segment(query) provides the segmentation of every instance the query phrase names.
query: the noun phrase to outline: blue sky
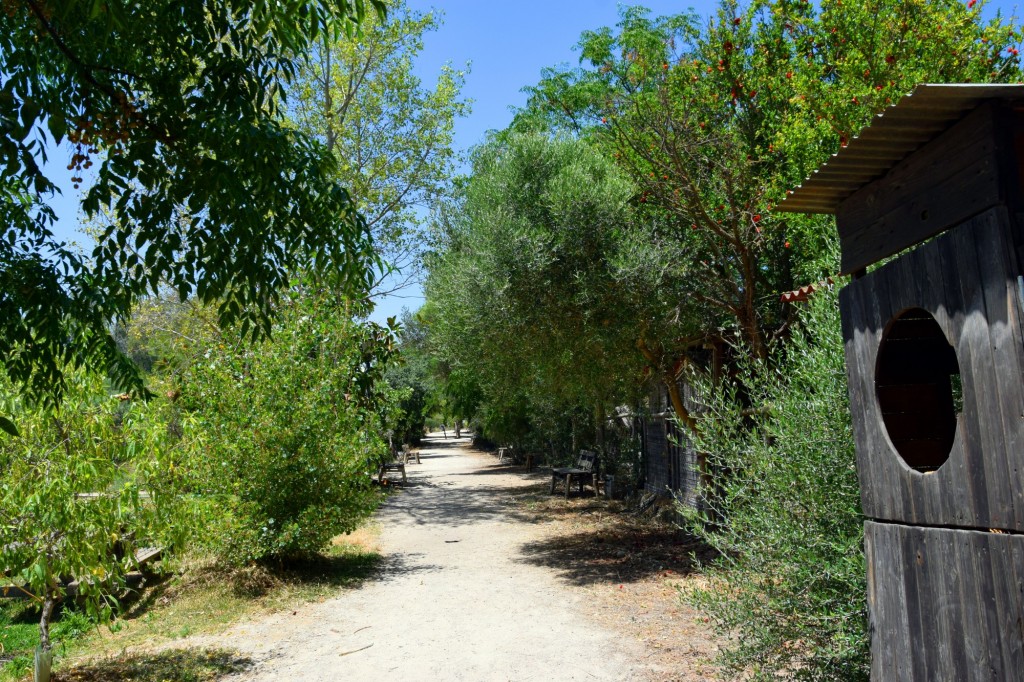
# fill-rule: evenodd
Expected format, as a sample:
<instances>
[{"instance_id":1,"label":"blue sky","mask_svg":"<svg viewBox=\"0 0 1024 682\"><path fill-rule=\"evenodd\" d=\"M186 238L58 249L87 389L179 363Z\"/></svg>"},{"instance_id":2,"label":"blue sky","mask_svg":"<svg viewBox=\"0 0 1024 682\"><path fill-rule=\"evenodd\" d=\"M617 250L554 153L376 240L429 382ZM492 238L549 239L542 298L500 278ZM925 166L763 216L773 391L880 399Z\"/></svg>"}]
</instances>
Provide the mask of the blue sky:
<instances>
[{"instance_id":1,"label":"blue sky","mask_svg":"<svg viewBox=\"0 0 1024 682\"><path fill-rule=\"evenodd\" d=\"M436 8L443 12L444 23L440 30L425 36L425 48L416 67L417 73L426 85L434 83L442 65L448 61L457 67L471 63L463 94L474 101L471 115L456 123L455 145L463 151L482 141L487 130L504 128L512 119L510 108L526 103L522 87L536 83L543 68L563 63L576 64L579 54L573 49L582 31L616 24L620 2L613 0L520 0L514 3L489 0L408 0L410 7L423 12ZM54 179L66 188L64 199L56 203L61 217L60 236L73 239L77 221L77 206L70 200L76 193L71 189L62 155L58 154L51 166L59 168ZM712 0L650 0L641 3L657 15L682 12L691 8L703 16L709 16L718 4ZM418 289L403 292L406 297L382 302L372 317L378 320L397 314L403 306L416 309L422 301ZM1005 17L1016 14L1016 1L998 0L987 5L986 16L1000 9Z\"/></svg>"}]
</instances>

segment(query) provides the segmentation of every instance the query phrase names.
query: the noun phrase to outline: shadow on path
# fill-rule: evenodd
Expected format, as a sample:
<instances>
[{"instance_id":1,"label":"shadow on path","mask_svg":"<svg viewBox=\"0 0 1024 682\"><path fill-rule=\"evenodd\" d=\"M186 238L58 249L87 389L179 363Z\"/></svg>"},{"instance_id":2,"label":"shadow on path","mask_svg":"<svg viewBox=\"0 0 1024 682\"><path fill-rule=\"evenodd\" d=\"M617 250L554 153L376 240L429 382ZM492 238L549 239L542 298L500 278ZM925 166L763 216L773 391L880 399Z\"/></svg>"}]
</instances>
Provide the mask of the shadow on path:
<instances>
[{"instance_id":1,"label":"shadow on path","mask_svg":"<svg viewBox=\"0 0 1024 682\"><path fill-rule=\"evenodd\" d=\"M249 669L253 664L252 660L236 651L224 649L205 649L183 648L152 653L122 654L115 657L103 659L62 671L54 678L64 682L167 682L171 680L205 680L218 679L227 674L236 673Z\"/></svg>"},{"instance_id":2,"label":"shadow on path","mask_svg":"<svg viewBox=\"0 0 1024 682\"><path fill-rule=\"evenodd\" d=\"M613 522L597 527L559 533L551 537L527 543L522 548L523 557L519 562L551 568L564 580L578 586L612 583L633 583L660 574L688 575L696 569L695 557L706 559L712 556L708 549L699 541L674 528L642 528L626 523Z\"/></svg>"},{"instance_id":3,"label":"shadow on path","mask_svg":"<svg viewBox=\"0 0 1024 682\"><path fill-rule=\"evenodd\" d=\"M550 473L546 470L527 472L519 465L498 462L491 454L469 448L465 440L427 439L421 452L423 459L455 457L466 458L467 467L411 469L407 487L388 500L388 517L402 523L448 529L498 521L528 524L555 524L545 536L519 545L515 562L551 569L560 579L575 586L638 582L660 574L686 575L694 571L697 561L713 558L713 552L694 537L672 525L639 518L625 511L620 503L610 502L588 490L581 498L575 491L567 502L562 494L549 495ZM437 567L410 565L406 559L399 557L380 566L384 574L406 571L427 571Z\"/></svg>"}]
</instances>

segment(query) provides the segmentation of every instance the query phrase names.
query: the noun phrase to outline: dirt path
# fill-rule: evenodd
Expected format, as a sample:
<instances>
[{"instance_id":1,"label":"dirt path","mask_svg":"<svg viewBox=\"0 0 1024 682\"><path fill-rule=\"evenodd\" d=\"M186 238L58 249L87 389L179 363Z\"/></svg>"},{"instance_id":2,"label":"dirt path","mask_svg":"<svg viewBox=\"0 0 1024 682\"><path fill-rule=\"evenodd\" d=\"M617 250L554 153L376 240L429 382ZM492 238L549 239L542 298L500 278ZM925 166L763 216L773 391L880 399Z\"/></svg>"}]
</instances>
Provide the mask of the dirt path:
<instances>
[{"instance_id":1,"label":"dirt path","mask_svg":"<svg viewBox=\"0 0 1024 682\"><path fill-rule=\"evenodd\" d=\"M554 571L524 556L524 549L537 535L537 527L512 503L512 497L538 479L495 465L495 457L470 450L467 440L431 438L424 442L420 464L409 465L409 486L392 495L379 513L385 565L379 578L331 600L253 622L241 623L216 640L219 645L234 647L253 658L255 667L233 680L250 682L276 680L366 681L393 680L647 680L653 672L644 647L635 638L592 619L593 607L587 591L571 586Z\"/></svg>"}]
</instances>

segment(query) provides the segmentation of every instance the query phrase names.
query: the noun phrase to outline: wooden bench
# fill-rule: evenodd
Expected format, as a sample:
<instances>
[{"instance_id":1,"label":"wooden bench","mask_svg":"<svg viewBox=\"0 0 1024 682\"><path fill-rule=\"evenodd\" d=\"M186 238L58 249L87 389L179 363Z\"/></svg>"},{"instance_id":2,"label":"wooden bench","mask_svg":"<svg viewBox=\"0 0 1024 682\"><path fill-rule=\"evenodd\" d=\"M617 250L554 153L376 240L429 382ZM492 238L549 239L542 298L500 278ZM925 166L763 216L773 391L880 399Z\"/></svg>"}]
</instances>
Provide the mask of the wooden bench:
<instances>
[{"instance_id":1,"label":"wooden bench","mask_svg":"<svg viewBox=\"0 0 1024 682\"><path fill-rule=\"evenodd\" d=\"M145 573L147 565L155 562L162 558L164 550L162 547L140 547L135 550L135 561L137 569L125 573L125 586L129 589L138 589L145 581ZM34 600L38 598L23 587L15 585L0 585L0 599ZM65 590L64 598L77 598L80 587L80 581L76 579L64 578L63 585Z\"/></svg>"},{"instance_id":2,"label":"wooden bench","mask_svg":"<svg viewBox=\"0 0 1024 682\"><path fill-rule=\"evenodd\" d=\"M585 484L589 483L597 495L599 482L598 475L598 458L595 452L582 450L575 467L567 467L553 468L550 494L554 494L557 484L561 482L564 486L566 499L568 499L573 479L577 481L580 493L583 493Z\"/></svg>"},{"instance_id":3,"label":"wooden bench","mask_svg":"<svg viewBox=\"0 0 1024 682\"><path fill-rule=\"evenodd\" d=\"M410 455L409 450L403 450L395 455L395 459L389 462L387 461L381 463L378 473L378 483L383 485L385 480L386 475L390 472L401 472L403 486L407 482L406 465Z\"/></svg>"}]
</instances>

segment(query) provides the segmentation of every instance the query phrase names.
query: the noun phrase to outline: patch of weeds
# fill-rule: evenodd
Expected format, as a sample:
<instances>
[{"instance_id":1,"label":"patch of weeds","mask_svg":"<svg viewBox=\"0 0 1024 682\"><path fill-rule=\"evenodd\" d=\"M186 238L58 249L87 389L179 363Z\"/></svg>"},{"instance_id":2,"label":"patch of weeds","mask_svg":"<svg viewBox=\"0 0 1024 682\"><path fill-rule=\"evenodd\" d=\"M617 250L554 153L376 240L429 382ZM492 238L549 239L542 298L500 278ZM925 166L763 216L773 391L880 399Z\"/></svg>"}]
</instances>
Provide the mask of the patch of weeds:
<instances>
[{"instance_id":1,"label":"patch of weeds","mask_svg":"<svg viewBox=\"0 0 1024 682\"><path fill-rule=\"evenodd\" d=\"M34 603L26 601L0 601L0 680L20 679L31 672L34 651L39 642L39 611ZM60 608L56 614L56 618L51 627L51 637L58 652L94 628L93 622L84 614L68 608Z\"/></svg>"},{"instance_id":2,"label":"patch of weeds","mask_svg":"<svg viewBox=\"0 0 1024 682\"><path fill-rule=\"evenodd\" d=\"M175 649L154 653L144 653L108 658L73 667L54 676L55 682L206 682L218 679L225 675L243 671L252 666L252 660L241 656L237 651L221 649Z\"/></svg>"}]
</instances>

